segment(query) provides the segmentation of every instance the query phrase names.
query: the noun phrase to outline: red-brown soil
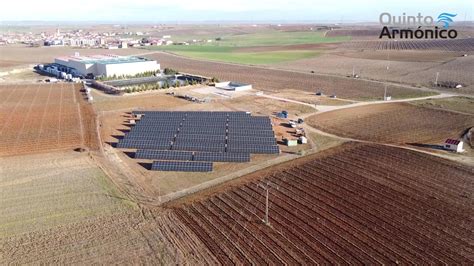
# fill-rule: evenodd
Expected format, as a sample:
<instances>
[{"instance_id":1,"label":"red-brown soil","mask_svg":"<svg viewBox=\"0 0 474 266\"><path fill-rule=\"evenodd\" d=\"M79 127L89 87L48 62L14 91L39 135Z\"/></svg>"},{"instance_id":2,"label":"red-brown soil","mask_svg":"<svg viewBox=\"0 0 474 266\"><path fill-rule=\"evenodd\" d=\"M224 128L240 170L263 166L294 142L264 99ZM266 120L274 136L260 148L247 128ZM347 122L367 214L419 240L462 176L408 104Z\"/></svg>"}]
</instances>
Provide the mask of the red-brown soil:
<instances>
[{"instance_id":1,"label":"red-brown soil","mask_svg":"<svg viewBox=\"0 0 474 266\"><path fill-rule=\"evenodd\" d=\"M474 260L472 244L474 205L470 196L474 191L472 179L474 170L436 157L408 150L378 145L349 144L298 162L287 163L286 167L274 172L257 172L239 184L218 188L204 194L202 200L195 195L183 206L174 207L176 214L198 237L222 264L244 263L267 264L315 264L319 263L338 264L387 264L394 263L437 264L471 264ZM257 184L271 182L269 216L270 226L263 224L265 200L264 191Z\"/></svg>"},{"instance_id":2,"label":"red-brown soil","mask_svg":"<svg viewBox=\"0 0 474 266\"><path fill-rule=\"evenodd\" d=\"M407 103L391 103L358 107L350 109L350 111L342 110L324 113L312 117L306 120L312 126L322 130L328 132L341 136L370 141L400 144L412 143L417 144L436 144L440 145L448 138L458 138L468 128L474 125L474 117L469 115L434 109L415 106Z\"/></svg>"},{"instance_id":3,"label":"red-brown soil","mask_svg":"<svg viewBox=\"0 0 474 266\"><path fill-rule=\"evenodd\" d=\"M337 94L339 98L360 99L375 99L383 97L384 86L382 83L331 76L272 69L267 68L247 66L206 61L190 59L163 53L155 53L157 54L147 56L158 60L164 66L176 69L182 72L192 73L211 77L215 76L221 80L229 80L249 83L253 84L254 88L267 91L280 91L290 89L313 92L320 91L326 94ZM426 95L426 92L397 86L390 86L390 91L393 97L398 98L405 98Z\"/></svg>"},{"instance_id":4,"label":"red-brown soil","mask_svg":"<svg viewBox=\"0 0 474 266\"><path fill-rule=\"evenodd\" d=\"M0 86L0 91L4 96L0 101L0 143L0 155L13 155L46 151L77 148L83 146L97 148L96 131L93 111L91 105L86 102L83 95L80 91L82 85L76 84L59 83L55 84L6 85Z\"/></svg>"}]
</instances>

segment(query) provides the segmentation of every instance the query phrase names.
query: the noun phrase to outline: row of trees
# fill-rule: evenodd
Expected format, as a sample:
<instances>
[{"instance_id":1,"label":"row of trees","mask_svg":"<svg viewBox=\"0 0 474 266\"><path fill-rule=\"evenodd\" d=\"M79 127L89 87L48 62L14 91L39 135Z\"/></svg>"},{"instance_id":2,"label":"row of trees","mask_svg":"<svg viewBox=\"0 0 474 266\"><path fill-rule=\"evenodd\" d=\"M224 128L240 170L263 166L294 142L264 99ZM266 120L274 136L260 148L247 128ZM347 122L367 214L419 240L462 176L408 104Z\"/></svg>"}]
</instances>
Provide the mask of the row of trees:
<instances>
[{"instance_id":1,"label":"row of trees","mask_svg":"<svg viewBox=\"0 0 474 266\"><path fill-rule=\"evenodd\" d=\"M195 80L193 80L190 82L186 79L182 85L179 81L173 82L175 83L164 82L163 84L157 83L142 84L128 87L123 91L126 93L130 93L146 91L163 89L167 89L173 87L173 88L177 88L183 86L184 86L203 84Z\"/></svg>"},{"instance_id":2,"label":"row of trees","mask_svg":"<svg viewBox=\"0 0 474 266\"><path fill-rule=\"evenodd\" d=\"M163 71L164 74L167 75L175 75L179 73L177 70L170 68L165 68Z\"/></svg>"},{"instance_id":3,"label":"row of trees","mask_svg":"<svg viewBox=\"0 0 474 266\"><path fill-rule=\"evenodd\" d=\"M158 70L156 71L147 71L133 75L115 75L107 77L108 76L102 76L97 78L98 80L103 81L115 80L126 79L136 78L147 77L155 76L155 75L160 73L160 71Z\"/></svg>"}]
</instances>

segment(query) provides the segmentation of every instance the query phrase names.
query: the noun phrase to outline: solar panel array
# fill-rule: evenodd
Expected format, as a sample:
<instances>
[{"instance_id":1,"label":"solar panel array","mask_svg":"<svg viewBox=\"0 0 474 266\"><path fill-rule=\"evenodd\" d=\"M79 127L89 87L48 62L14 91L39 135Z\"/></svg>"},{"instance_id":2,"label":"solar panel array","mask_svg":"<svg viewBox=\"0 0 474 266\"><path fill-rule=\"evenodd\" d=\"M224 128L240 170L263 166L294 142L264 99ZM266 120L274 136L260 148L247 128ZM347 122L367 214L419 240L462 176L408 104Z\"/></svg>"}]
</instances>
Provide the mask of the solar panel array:
<instances>
[{"instance_id":1,"label":"solar panel array","mask_svg":"<svg viewBox=\"0 0 474 266\"><path fill-rule=\"evenodd\" d=\"M141 114L142 116L117 144L118 148L138 149L134 158L156 160L152 165L152 170L167 171L212 171L212 162L250 162L250 154L276 154L280 152L277 145L270 118L263 116L252 116L246 112L212 112L200 111L196 112L154 111L134 111L133 114Z\"/></svg>"},{"instance_id":2,"label":"solar panel array","mask_svg":"<svg viewBox=\"0 0 474 266\"><path fill-rule=\"evenodd\" d=\"M212 171L213 166L212 162L196 162L190 161L192 162L184 161L154 161L152 164L151 170L162 171L173 171L196 172L208 172Z\"/></svg>"}]
</instances>

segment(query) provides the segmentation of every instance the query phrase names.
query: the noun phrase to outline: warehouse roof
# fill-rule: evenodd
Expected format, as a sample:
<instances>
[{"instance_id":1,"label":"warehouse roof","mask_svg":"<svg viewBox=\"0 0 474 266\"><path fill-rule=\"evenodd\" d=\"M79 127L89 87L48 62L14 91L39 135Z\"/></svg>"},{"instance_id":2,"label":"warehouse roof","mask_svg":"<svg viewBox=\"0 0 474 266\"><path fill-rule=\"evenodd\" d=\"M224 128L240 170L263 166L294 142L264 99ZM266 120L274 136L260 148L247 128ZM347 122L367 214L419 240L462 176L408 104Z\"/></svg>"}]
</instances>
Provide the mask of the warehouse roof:
<instances>
[{"instance_id":1,"label":"warehouse roof","mask_svg":"<svg viewBox=\"0 0 474 266\"><path fill-rule=\"evenodd\" d=\"M111 64L130 63L143 62L148 61L152 61L146 58L131 56L106 55L93 55L91 56L76 56L62 57L58 58L59 60L68 61L76 61L81 62L85 64Z\"/></svg>"}]
</instances>

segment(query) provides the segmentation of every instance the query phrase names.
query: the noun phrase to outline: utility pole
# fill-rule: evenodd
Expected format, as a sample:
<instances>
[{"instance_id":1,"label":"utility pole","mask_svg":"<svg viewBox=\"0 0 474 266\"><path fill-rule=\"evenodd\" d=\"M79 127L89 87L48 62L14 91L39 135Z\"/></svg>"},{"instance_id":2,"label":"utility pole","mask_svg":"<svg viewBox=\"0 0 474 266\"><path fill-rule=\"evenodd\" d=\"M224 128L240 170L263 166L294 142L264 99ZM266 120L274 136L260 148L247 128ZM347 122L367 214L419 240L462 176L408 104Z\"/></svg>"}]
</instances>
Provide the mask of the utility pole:
<instances>
[{"instance_id":1,"label":"utility pole","mask_svg":"<svg viewBox=\"0 0 474 266\"><path fill-rule=\"evenodd\" d=\"M439 72L436 72L435 86L438 86L438 82Z\"/></svg>"},{"instance_id":2,"label":"utility pole","mask_svg":"<svg viewBox=\"0 0 474 266\"><path fill-rule=\"evenodd\" d=\"M257 186L265 190L265 196L266 194L265 203L265 214L264 219L261 220L267 225L270 225L269 220L269 190L272 185L271 184L268 180L266 184L258 184ZM278 187L275 188L278 189Z\"/></svg>"}]
</instances>

